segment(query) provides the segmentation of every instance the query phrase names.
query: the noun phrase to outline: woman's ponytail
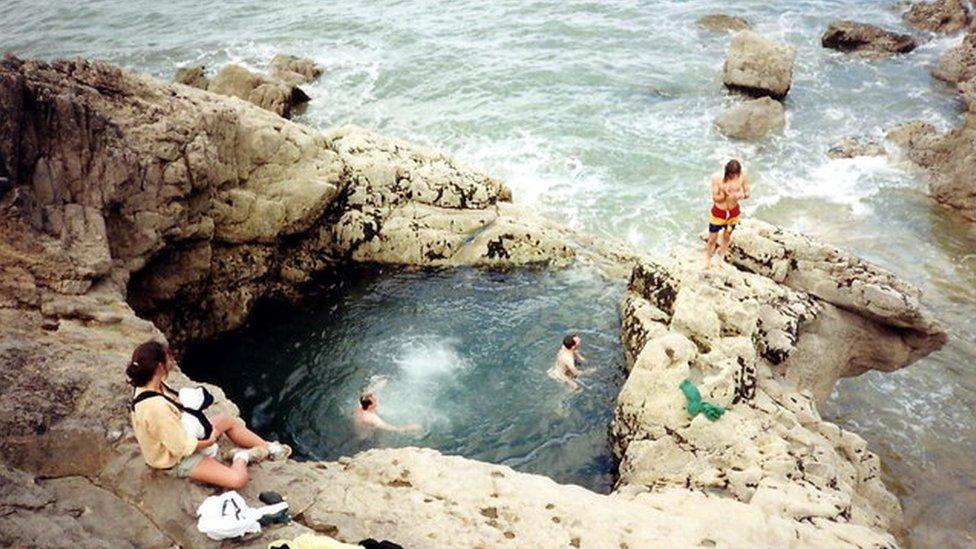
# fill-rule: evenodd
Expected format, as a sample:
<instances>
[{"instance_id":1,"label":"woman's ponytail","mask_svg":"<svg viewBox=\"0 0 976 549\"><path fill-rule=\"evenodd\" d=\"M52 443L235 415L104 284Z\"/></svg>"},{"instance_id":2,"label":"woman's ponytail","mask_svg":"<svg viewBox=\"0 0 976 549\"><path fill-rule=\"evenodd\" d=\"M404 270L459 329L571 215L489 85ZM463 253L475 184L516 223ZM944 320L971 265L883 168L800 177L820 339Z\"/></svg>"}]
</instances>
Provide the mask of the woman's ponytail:
<instances>
[{"instance_id":1,"label":"woman's ponytail","mask_svg":"<svg viewBox=\"0 0 976 549\"><path fill-rule=\"evenodd\" d=\"M136 387L144 386L151 380L159 364L166 361L168 349L166 345L160 342L150 340L141 344L134 350L131 360L126 368L126 374L129 379L129 383Z\"/></svg>"}]
</instances>

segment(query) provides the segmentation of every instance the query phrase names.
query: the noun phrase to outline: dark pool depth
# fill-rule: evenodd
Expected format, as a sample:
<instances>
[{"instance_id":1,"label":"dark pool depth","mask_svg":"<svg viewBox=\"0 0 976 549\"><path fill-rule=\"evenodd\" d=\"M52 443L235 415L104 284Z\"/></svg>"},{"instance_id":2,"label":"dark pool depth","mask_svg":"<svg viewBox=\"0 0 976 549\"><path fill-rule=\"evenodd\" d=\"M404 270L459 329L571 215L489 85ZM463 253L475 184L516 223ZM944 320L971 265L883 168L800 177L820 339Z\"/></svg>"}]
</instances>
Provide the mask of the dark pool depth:
<instances>
[{"instance_id":1,"label":"dark pool depth","mask_svg":"<svg viewBox=\"0 0 976 549\"><path fill-rule=\"evenodd\" d=\"M625 379L617 305L623 291L623 282L612 282L584 269L499 273L470 269L368 276L300 308L265 305L250 325L211 343L189 348L181 366L195 379L219 384L240 407L243 415L261 434L293 444L297 457L331 460L372 447L426 446L448 453L510 466L521 471L545 474L560 482L578 484L603 493L611 489L615 467L607 442L607 431L619 387ZM421 422L425 429L417 434L380 434L364 441L356 438L349 423L359 392L375 374L389 376L388 386L379 392L379 414L392 423ZM583 339L582 353L597 372L581 379L588 389L573 395L546 374L564 334L577 331Z\"/></svg>"}]
</instances>

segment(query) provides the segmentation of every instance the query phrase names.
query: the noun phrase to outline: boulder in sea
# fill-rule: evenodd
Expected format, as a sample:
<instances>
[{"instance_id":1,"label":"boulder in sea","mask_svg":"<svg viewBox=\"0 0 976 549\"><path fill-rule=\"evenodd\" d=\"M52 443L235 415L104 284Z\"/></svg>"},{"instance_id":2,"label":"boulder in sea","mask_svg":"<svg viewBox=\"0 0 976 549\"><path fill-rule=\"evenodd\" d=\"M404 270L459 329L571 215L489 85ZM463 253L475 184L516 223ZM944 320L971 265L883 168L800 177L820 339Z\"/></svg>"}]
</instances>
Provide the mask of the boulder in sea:
<instances>
[{"instance_id":1,"label":"boulder in sea","mask_svg":"<svg viewBox=\"0 0 976 549\"><path fill-rule=\"evenodd\" d=\"M749 21L741 17L722 14L709 14L698 19L696 23L699 27L716 32L735 32L750 29L752 26Z\"/></svg>"},{"instance_id":2,"label":"boulder in sea","mask_svg":"<svg viewBox=\"0 0 976 549\"><path fill-rule=\"evenodd\" d=\"M943 33L954 32L963 29L969 25L971 21L970 11L962 0L937 0L933 2L923 2L913 3L903 17L906 24L918 29Z\"/></svg>"},{"instance_id":3,"label":"boulder in sea","mask_svg":"<svg viewBox=\"0 0 976 549\"><path fill-rule=\"evenodd\" d=\"M723 71L723 83L730 89L755 96L769 96L775 99L784 99L791 86L796 49L791 45L772 41L752 31L747 30L738 33L733 37L728 50Z\"/></svg>"},{"instance_id":4,"label":"boulder in sea","mask_svg":"<svg viewBox=\"0 0 976 549\"><path fill-rule=\"evenodd\" d=\"M307 102L310 98L297 85L252 72L238 65L230 64L219 71L211 81L207 89L212 92L235 97L251 102L260 107L286 118L290 117L293 109L298 105Z\"/></svg>"},{"instance_id":5,"label":"boulder in sea","mask_svg":"<svg viewBox=\"0 0 976 549\"><path fill-rule=\"evenodd\" d=\"M206 90L211 82L205 72L205 67L201 65L179 68L174 76L173 81L182 84Z\"/></svg>"},{"instance_id":6,"label":"boulder in sea","mask_svg":"<svg viewBox=\"0 0 976 549\"><path fill-rule=\"evenodd\" d=\"M269 63L269 74L274 77L295 85L299 84L310 83L322 75L323 71L322 67L313 60L285 54L278 54L273 57Z\"/></svg>"},{"instance_id":7,"label":"boulder in sea","mask_svg":"<svg viewBox=\"0 0 976 549\"><path fill-rule=\"evenodd\" d=\"M768 97L763 97L746 101L731 108L723 113L716 119L715 123L720 132L727 137L743 140L758 140L772 133L781 131L785 125L785 109L781 103Z\"/></svg>"},{"instance_id":8,"label":"boulder in sea","mask_svg":"<svg viewBox=\"0 0 976 549\"><path fill-rule=\"evenodd\" d=\"M956 84L970 79L976 76L976 29L969 31L961 43L947 50L940 59L937 65L932 71L933 76L937 79Z\"/></svg>"},{"instance_id":9,"label":"boulder in sea","mask_svg":"<svg viewBox=\"0 0 976 549\"><path fill-rule=\"evenodd\" d=\"M831 23L820 39L823 47L867 57L880 57L902 53L907 53L917 48L917 43L914 38L908 35L888 31L873 25L852 21L844 20Z\"/></svg>"},{"instance_id":10,"label":"boulder in sea","mask_svg":"<svg viewBox=\"0 0 976 549\"><path fill-rule=\"evenodd\" d=\"M842 140L834 145L828 150L827 155L831 158L852 158L860 156L884 156L886 152L882 144L874 141L858 138L849 137Z\"/></svg>"}]
</instances>

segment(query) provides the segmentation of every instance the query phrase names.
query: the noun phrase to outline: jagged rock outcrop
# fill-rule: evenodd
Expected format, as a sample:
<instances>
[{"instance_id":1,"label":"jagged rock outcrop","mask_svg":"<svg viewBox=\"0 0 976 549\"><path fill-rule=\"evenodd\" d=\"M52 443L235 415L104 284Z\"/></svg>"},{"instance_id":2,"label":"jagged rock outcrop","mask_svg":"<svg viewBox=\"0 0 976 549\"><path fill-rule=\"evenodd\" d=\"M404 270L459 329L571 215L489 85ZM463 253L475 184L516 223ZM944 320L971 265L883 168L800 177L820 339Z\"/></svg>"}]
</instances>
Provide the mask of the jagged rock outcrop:
<instances>
[{"instance_id":1,"label":"jagged rock outcrop","mask_svg":"<svg viewBox=\"0 0 976 549\"><path fill-rule=\"evenodd\" d=\"M274 77L294 85L310 83L318 78L323 74L323 70L321 66L313 60L285 54L278 54L273 57L269 63L269 74Z\"/></svg>"},{"instance_id":2,"label":"jagged rock outcrop","mask_svg":"<svg viewBox=\"0 0 976 549\"><path fill-rule=\"evenodd\" d=\"M26 221L57 242L72 259L72 293L83 296L96 281L108 278L128 286L132 304L178 343L188 332L202 338L241 324L256 300L266 296L288 297L318 274L354 261L409 265L488 265L565 264L577 255L572 232L509 204L510 192L502 183L433 151L350 127L318 133L242 103L184 87L172 87L101 64L80 61L47 63L9 59L3 65L4 88L0 99L6 111L2 156Z\"/></svg>"},{"instance_id":3,"label":"jagged rock outcrop","mask_svg":"<svg viewBox=\"0 0 976 549\"><path fill-rule=\"evenodd\" d=\"M179 68L173 77L174 82L205 90L210 86L210 80L206 75L206 68L202 65Z\"/></svg>"},{"instance_id":4,"label":"jagged rock outcrop","mask_svg":"<svg viewBox=\"0 0 976 549\"><path fill-rule=\"evenodd\" d=\"M796 48L791 45L774 42L752 31L747 30L738 33L733 37L728 50L723 71L723 84L730 89L755 96L769 96L775 99L783 99L791 87Z\"/></svg>"},{"instance_id":5,"label":"jagged rock outcrop","mask_svg":"<svg viewBox=\"0 0 976 549\"><path fill-rule=\"evenodd\" d=\"M932 72L934 77L954 85L967 110L971 112L976 111L976 30L970 30L961 43L945 52Z\"/></svg>"},{"instance_id":6,"label":"jagged rock outcrop","mask_svg":"<svg viewBox=\"0 0 976 549\"><path fill-rule=\"evenodd\" d=\"M883 145L879 142L863 138L848 137L835 144L828 149L827 154L830 158L852 158L860 156L882 156L886 155L886 151Z\"/></svg>"},{"instance_id":7,"label":"jagged rock outcrop","mask_svg":"<svg viewBox=\"0 0 976 549\"><path fill-rule=\"evenodd\" d=\"M906 24L919 29L942 33L955 32L968 26L972 19L966 3L961 0L936 0L932 2L921 2L913 3L903 17Z\"/></svg>"},{"instance_id":8,"label":"jagged rock outcrop","mask_svg":"<svg viewBox=\"0 0 976 549\"><path fill-rule=\"evenodd\" d=\"M623 304L622 336L631 370L619 397L611 434L615 452L621 458L619 486L683 486L723 494L757 507L820 526L833 523L887 530L900 521L900 506L879 480L879 461L861 438L821 419L816 403L825 399L837 378L859 374L868 369L896 370L943 345L947 335L918 305L918 291L877 268L833 248L751 219L737 229L728 264L703 271L699 254L656 262L644 261L635 268ZM714 423L701 415L689 419L678 383L691 378L706 399L729 409Z\"/></svg>"},{"instance_id":9,"label":"jagged rock outcrop","mask_svg":"<svg viewBox=\"0 0 976 549\"><path fill-rule=\"evenodd\" d=\"M785 125L785 109L781 103L768 97L763 97L743 102L722 113L715 121L715 125L722 134L731 138L743 140L757 140L763 138L772 133L781 132Z\"/></svg>"},{"instance_id":10,"label":"jagged rock outcrop","mask_svg":"<svg viewBox=\"0 0 976 549\"><path fill-rule=\"evenodd\" d=\"M823 47L854 54L864 57L881 57L913 51L917 46L916 40L909 35L892 32L873 25L852 21L845 20L832 22L822 36L821 43Z\"/></svg>"},{"instance_id":11,"label":"jagged rock outcrop","mask_svg":"<svg viewBox=\"0 0 976 549\"><path fill-rule=\"evenodd\" d=\"M294 109L298 106L309 101L310 97L299 87L294 83L288 82L253 72L239 65L229 64L222 68L210 82L207 89L212 92L242 99L285 118L290 118Z\"/></svg>"},{"instance_id":12,"label":"jagged rock outcrop","mask_svg":"<svg viewBox=\"0 0 976 549\"><path fill-rule=\"evenodd\" d=\"M711 14L700 17L696 22L699 27L716 32L735 32L750 29L752 26L750 22L742 17L723 14Z\"/></svg>"},{"instance_id":13,"label":"jagged rock outcrop","mask_svg":"<svg viewBox=\"0 0 976 549\"><path fill-rule=\"evenodd\" d=\"M929 176L929 192L935 200L969 221L976 222L976 179L972 174L976 173L976 114L969 112L960 126L940 135L932 125L922 122L916 122L903 125L889 131L889 139L900 145L906 158L926 171Z\"/></svg>"}]
</instances>

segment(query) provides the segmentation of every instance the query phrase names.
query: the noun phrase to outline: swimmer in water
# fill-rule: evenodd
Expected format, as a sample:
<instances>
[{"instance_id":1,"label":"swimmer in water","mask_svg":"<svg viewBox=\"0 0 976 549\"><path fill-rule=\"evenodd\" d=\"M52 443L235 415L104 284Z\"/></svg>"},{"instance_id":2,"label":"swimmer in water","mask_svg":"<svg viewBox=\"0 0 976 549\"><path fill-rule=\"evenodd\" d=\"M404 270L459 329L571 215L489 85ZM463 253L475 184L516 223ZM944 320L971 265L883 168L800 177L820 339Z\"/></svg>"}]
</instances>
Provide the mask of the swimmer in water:
<instances>
[{"instance_id":1,"label":"swimmer in water","mask_svg":"<svg viewBox=\"0 0 976 549\"><path fill-rule=\"evenodd\" d=\"M402 426L392 425L381 418L377 413L378 403L377 391L385 386L388 381L384 378L378 379L374 378L366 389L362 392L355 410L353 419L356 432L360 437L364 437L376 430L398 432L415 431L423 428L419 423L412 423Z\"/></svg>"},{"instance_id":2,"label":"swimmer in water","mask_svg":"<svg viewBox=\"0 0 976 549\"><path fill-rule=\"evenodd\" d=\"M585 358L580 354L581 340L579 336L575 334L564 336L563 343L558 352L554 363L548 372L550 377L567 385L575 391L580 391L582 387L577 380L578 377L591 374L593 369L581 370L577 368L577 364L585 361Z\"/></svg>"}]
</instances>

